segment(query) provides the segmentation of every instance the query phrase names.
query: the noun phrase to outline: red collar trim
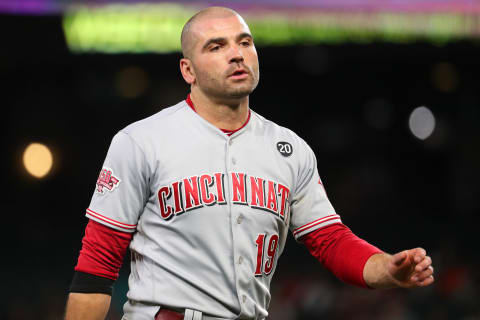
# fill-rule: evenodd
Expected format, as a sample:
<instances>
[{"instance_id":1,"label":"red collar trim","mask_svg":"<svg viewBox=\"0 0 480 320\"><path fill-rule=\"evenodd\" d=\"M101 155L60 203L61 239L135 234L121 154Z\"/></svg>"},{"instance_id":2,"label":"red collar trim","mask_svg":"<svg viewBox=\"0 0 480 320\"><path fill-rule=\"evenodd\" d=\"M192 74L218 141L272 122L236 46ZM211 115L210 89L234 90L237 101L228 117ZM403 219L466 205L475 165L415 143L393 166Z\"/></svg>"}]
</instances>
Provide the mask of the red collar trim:
<instances>
[{"instance_id":1,"label":"red collar trim","mask_svg":"<svg viewBox=\"0 0 480 320\"><path fill-rule=\"evenodd\" d=\"M243 125L239 128L234 130L222 129L220 127L220 130L229 136L245 127L249 121L251 116L251 112L249 108L248 118L247 116L247 118ZM187 95L186 102L192 109L192 110L196 112L195 106L194 105L190 97L190 93Z\"/></svg>"},{"instance_id":2,"label":"red collar trim","mask_svg":"<svg viewBox=\"0 0 480 320\"><path fill-rule=\"evenodd\" d=\"M187 96L187 97L186 101L188 105L192 108L192 110L196 112L195 108L192 101L190 97L190 92Z\"/></svg>"}]
</instances>

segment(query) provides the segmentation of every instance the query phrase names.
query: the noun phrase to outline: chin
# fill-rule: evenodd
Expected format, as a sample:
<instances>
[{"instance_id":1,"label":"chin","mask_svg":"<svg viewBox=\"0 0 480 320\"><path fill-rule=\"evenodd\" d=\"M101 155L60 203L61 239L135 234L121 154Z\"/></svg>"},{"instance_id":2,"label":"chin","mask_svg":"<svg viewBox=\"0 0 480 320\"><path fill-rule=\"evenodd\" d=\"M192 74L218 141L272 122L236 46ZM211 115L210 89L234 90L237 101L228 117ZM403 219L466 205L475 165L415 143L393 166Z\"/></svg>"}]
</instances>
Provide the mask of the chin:
<instances>
[{"instance_id":1,"label":"chin","mask_svg":"<svg viewBox=\"0 0 480 320\"><path fill-rule=\"evenodd\" d=\"M247 97L252 93L256 86L251 83L245 83L241 84L233 85L224 86L210 87L204 89L207 95L213 96L219 99L234 100L241 99Z\"/></svg>"},{"instance_id":2,"label":"chin","mask_svg":"<svg viewBox=\"0 0 480 320\"><path fill-rule=\"evenodd\" d=\"M252 93L256 86L252 86L250 83L249 85L241 86L243 87L231 88L230 90L226 90L226 95L232 98L243 98L248 96Z\"/></svg>"},{"instance_id":3,"label":"chin","mask_svg":"<svg viewBox=\"0 0 480 320\"><path fill-rule=\"evenodd\" d=\"M242 98L249 96L250 94L253 90L241 90L243 91L238 91L228 92L227 95L228 97L233 98L239 99Z\"/></svg>"}]
</instances>

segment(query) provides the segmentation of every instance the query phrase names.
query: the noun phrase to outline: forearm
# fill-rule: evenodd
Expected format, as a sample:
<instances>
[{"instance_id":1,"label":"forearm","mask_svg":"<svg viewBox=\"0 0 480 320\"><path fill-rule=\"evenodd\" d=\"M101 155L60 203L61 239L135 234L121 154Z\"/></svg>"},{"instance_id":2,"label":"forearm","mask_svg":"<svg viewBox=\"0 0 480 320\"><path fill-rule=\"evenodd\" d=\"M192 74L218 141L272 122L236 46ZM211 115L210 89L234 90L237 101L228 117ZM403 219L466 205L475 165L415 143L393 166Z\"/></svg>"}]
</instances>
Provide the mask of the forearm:
<instances>
[{"instance_id":1,"label":"forearm","mask_svg":"<svg viewBox=\"0 0 480 320\"><path fill-rule=\"evenodd\" d=\"M85 319L90 320L102 320L106 317L110 304L114 281L117 279L119 270L124 256L133 234L118 231L91 220L90 220L86 228L84 237L82 241L82 246L70 288L70 292L66 308L66 320L81 320Z\"/></svg>"},{"instance_id":2,"label":"forearm","mask_svg":"<svg viewBox=\"0 0 480 320\"><path fill-rule=\"evenodd\" d=\"M379 253L371 256L367 261L364 267L363 272L363 276L366 283L370 288L390 288L397 287L397 283L395 281L391 276L388 271L388 264L391 259L391 255L384 253Z\"/></svg>"},{"instance_id":3,"label":"forearm","mask_svg":"<svg viewBox=\"0 0 480 320\"><path fill-rule=\"evenodd\" d=\"M382 251L354 235L351 230L342 224L335 224L312 232L301 238L301 240L306 246L312 255L319 260L322 265L332 272L336 277L345 282L360 287L365 287L369 286L364 282L363 272L365 264L372 255Z\"/></svg>"},{"instance_id":4,"label":"forearm","mask_svg":"<svg viewBox=\"0 0 480 320\"><path fill-rule=\"evenodd\" d=\"M98 293L79 293L71 292L69 296L66 308L65 320L104 320L107 314L110 305L111 297L110 295Z\"/></svg>"}]
</instances>

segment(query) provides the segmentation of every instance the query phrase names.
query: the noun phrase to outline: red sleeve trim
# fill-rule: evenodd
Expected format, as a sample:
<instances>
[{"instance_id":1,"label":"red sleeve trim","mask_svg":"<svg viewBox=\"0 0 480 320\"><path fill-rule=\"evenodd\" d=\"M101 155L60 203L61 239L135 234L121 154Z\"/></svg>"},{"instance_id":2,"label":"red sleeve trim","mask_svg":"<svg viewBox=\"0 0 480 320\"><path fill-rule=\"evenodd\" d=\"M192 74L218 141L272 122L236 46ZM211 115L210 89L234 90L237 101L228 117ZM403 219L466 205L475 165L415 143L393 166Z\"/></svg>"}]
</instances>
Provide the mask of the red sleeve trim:
<instances>
[{"instance_id":1,"label":"red sleeve trim","mask_svg":"<svg viewBox=\"0 0 480 320\"><path fill-rule=\"evenodd\" d=\"M368 259L374 254L384 252L365 241L361 239L351 232L351 230L341 223L337 223L309 233L301 237L300 241L304 243L312 255L316 258L339 279L347 283L368 289L368 287L363 277L363 269Z\"/></svg>"},{"instance_id":2,"label":"red sleeve trim","mask_svg":"<svg viewBox=\"0 0 480 320\"><path fill-rule=\"evenodd\" d=\"M85 235L82 240L82 247L75 270L115 280L118 278L118 273L122 264L127 248L134 234L115 230L90 219L85 230Z\"/></svg>"},{"instance_id":3,"label":"red sleeve trim","mask_svg":"<svg viewBox=\"0 0 480 320\"><path fill-rule=\"evenodd\" d=\"M338 222L340 222L340 216L336 214L332 214L332 215L327 216L313 221L297 228L293 230L293 235L295 236L314 227L332 220L339 220Z\"/></svg>"},{"instance_id":4,"label":"red sleeve trim","mask_svg":"<svg viewBox=\"0 0 480 320\"><path fill-rule=\"evenodd\" d=\"M120 228L131 231L136 229L136 225L126 224L107 217L100 214L88 208L86 211L87 212L87 216L89 215L102 221Z\"/></svg>"}]
</instances>

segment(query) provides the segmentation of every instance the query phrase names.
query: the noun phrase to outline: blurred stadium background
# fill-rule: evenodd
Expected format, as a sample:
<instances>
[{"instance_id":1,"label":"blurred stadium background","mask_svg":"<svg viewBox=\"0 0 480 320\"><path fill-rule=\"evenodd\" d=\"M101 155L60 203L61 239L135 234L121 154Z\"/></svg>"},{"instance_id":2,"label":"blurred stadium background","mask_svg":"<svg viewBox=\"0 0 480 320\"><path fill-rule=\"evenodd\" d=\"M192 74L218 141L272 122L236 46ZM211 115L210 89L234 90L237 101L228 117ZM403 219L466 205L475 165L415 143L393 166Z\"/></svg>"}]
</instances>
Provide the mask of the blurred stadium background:
<instances>
[{"instance_id":1,"label":"blurred stadium background","mask_svg":"<svg viewBox=\"0 0 480 320\"><path fill-rule=\"evenodd\" d=\"M197 9L210 5L225 5L238 10L250 24L260 57L261 81L251 98L251 108L300 134L316 151L320 173L334 207L352 231L388 252L423 245L433 256L437 282L431 287L418 290L369 291L350 287L333 278L290 236L272 285L271 319L289 320L312 319L455 319L467 320L480 319L480 265L478 249L478 231L480 164L480 1L471 0L279 0L154 2L95 0L0 0L0 82L2 86L2 126L4 182L4 216L0 318L11 320L36 319L61 319L69 285L87 221L84 215L111 138L118 130L186 97L189 90L178 71L180 27ZM129 267L127 259L115 288L109 319L120 319L125 297Z\"/></svg>"}]
</instances>

